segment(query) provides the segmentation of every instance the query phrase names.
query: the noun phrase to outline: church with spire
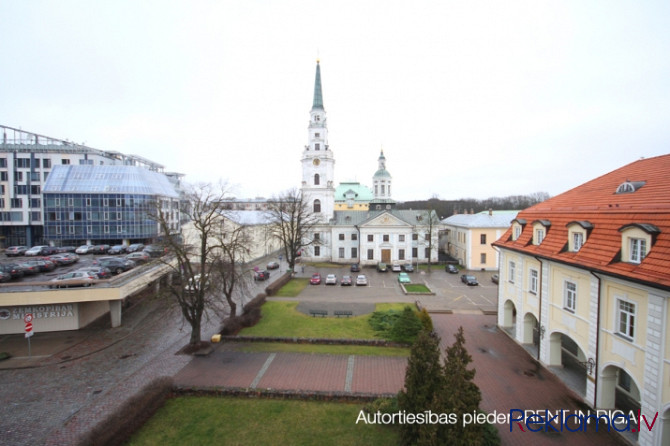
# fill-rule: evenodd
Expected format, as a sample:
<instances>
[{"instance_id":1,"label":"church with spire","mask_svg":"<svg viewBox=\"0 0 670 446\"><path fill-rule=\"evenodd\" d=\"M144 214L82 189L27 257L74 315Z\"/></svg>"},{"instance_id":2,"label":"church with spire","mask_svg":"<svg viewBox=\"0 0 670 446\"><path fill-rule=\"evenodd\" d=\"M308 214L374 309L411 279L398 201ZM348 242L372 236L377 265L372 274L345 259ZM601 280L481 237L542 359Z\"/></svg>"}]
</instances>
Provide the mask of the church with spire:
<instances>
[{"instance_id":1,"label":"church with spire","mask_svg":"<svg viewBox=\"0 0 670 446\"><path fill-rule=\"evenodd\" d=\"M301 191L312 212L318 216L319 223L309 235L311 243L301 255L307 261L327 261L339 263L359 263L363 265L375 265L381 262L405 264L432 262L437 261L439 220L434 211L422 210L397 210L392 195L392 178L386 166L386 158L382 148L378 160L378 167L372 178L372 188L353 182L345 182L335 187L335 156L328 143L328 131L322 84L320 60L317 60L313 101L309 116L307 142L301 154L302 174Z\"/></svg>"}]
</instances>

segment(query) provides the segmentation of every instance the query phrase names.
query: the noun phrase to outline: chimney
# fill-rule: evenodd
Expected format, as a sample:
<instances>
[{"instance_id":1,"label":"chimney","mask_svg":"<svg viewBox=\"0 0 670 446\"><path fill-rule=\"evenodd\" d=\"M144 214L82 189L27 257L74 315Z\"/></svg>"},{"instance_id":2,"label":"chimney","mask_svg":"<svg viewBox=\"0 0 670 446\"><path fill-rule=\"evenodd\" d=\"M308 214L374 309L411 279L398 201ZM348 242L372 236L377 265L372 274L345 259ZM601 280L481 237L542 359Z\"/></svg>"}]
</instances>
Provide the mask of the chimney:
<instances>
[{"instance_id":1,"label":"chimney","mask_svg":"<svg viewBox=\"0 0 670 446\"><path fill-rule=\"evenodd\" d=\"M470 210L470 214L474 214L474 210L472 207Z\"/></svg>"},{"instance_id":2,"label":"chimney","mask_svg":"<svg viewBox=\"0 0 670 446\"><path fill-rule=\"evenodd\" d=\"M493 211L492 208L489 208L488 212L489 214L489 216L492 216L493 215Z\"/></svg>"}]
</instances>

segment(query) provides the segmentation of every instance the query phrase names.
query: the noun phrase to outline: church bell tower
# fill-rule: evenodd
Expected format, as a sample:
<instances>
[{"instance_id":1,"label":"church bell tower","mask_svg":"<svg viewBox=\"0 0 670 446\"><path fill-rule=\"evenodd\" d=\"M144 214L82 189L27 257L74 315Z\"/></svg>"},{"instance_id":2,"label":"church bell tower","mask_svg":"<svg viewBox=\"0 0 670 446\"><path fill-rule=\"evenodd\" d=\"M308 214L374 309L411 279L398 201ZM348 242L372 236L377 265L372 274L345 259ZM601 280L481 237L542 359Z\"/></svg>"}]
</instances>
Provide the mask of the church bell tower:
<instances>
[{"instance_id":1,"label":"church bell tower","mask_svg":"<svg viewBox=\"0 0 670 446\"><path fill-rule=\"evenodd\" d=\"M328 134L326 114L323 104L323 97L321 83L320 63L317 59L313 104L310 114L310 119L308 127L308 142L303 151L302 160L302 183L301 190L312 211L319 216L322 222L327 222L334 216L334 198L335 194L334 173L335 160L328 144Z\"/></svg>"}]
</instances>

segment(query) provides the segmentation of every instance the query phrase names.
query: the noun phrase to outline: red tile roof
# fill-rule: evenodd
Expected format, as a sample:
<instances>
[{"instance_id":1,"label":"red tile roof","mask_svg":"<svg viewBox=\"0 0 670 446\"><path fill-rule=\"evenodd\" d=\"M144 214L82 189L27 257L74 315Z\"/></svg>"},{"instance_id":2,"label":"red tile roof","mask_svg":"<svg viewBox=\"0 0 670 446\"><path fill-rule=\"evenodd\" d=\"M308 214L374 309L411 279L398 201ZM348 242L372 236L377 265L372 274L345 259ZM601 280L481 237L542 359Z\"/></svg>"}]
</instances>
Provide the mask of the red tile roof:
<instances>
[{"instance_id":1,"label":"red tile roof","mask_svg":"<svg viewBox=\"0 0 670 446\"><path fill-rule=\"evenodd\" d=\"M493 245L531 255L629 279L665 289L670 291L670 154L634 162L520 212L516 218L527 221L522 234L516 241L511 241L512 227ZM622 235L619 229L626 225L647 223L656 226L660 231L651 247L647 247L648 254L639 265L620 261ZM567 224L576 221L588 221L593 225L583 246L578 252L567 252L568 234ZM548 220L552 225L547 228L543 242L537 246L532 244L532 223L538 220ZM624 182L644 182L643 186L631 193L616 194L616 189Z\"/></svg>"}]
</instances>

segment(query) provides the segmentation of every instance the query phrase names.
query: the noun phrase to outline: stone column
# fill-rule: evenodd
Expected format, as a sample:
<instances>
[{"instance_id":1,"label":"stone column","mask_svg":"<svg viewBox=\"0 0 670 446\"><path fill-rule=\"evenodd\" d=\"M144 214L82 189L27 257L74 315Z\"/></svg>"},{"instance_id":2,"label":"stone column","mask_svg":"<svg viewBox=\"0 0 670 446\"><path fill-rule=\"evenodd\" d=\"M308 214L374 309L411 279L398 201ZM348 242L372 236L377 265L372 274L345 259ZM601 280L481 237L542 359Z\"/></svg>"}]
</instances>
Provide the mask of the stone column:
<instances>
[{"instance_id":1,"label":"stone column","mask_svg":"<svg viewBox=\"0 0 670 446\"><path fill-rule=\"evenodd\" d=\"M111 322L112 329L118 327L121 325L122 313L122 300L110 300L109 303Z\"/></svg>"}]
</instances>

